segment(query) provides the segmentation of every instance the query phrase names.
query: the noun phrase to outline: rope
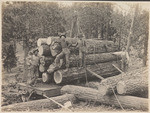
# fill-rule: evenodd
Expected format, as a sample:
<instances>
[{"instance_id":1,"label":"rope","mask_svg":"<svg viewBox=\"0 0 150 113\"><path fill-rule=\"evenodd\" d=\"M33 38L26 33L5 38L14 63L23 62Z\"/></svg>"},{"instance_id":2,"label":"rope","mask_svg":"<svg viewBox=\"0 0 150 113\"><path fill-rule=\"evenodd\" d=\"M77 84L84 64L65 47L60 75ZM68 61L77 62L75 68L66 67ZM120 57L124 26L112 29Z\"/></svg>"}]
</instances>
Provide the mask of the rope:
<instances>
[{"instance_id":1,"label":"rope","mask_svg":"<svg viewBox=\"0 0 150 113\"><path fill-rule=\"evenodd\" d=\"M119 100L111 84L110 83L111 88L116 99L118 103L122 110L124 110L124 109Z\"/></svg>"},{"instance_id":2,"label":"rope","mask_svg":"<svg viewBox=\"0 0 150 113\"><path fill-rule=\"evenodd\" d=\"M72 112L73 112L73 111L59 103L51 98L47 97L49 96L44 95L43 96L57 104L63 108L64 108L69 111Z\"/></svg>"}]
</instances>

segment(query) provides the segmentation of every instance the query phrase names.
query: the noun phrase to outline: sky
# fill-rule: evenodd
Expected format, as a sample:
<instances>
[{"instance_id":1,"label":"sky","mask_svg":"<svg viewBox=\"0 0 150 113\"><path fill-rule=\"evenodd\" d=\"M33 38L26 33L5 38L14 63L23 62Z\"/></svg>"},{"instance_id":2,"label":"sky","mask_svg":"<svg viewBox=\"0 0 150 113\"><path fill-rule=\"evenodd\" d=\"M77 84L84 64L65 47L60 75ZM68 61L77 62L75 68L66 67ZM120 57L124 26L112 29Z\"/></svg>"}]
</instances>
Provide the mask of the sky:
<instances>
[{"instance_id":1,"label":"sky","mask_svg":"<svg viewBox=\"0 0 150 113\"><path fill-rule=\"evenodd\" d=\"M130 12L130 7L128 6L136 3L139 3L137 2L112 2L115 3L115 8L118 9L118 10L124 12L122 13L126 13ZM145 10L149 10L150 12L150 2L140 2L139 4L141 8ZM71 1L63 1L58 3L62 5L60 6L67 7L72 6L73 2Z\"/></svg>"}]
</instances>

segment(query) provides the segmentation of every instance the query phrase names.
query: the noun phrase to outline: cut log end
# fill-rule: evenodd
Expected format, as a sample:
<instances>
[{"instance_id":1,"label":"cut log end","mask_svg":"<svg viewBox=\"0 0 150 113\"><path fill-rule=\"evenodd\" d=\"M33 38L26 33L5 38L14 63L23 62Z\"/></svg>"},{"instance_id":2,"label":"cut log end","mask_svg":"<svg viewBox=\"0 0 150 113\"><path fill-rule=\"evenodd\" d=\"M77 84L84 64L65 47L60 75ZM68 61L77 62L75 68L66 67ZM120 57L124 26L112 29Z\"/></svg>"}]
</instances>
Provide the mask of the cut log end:
<instances>
[{"instance_id":1,"label":"cut log end","mask_svg":"<svg viewBox=\"0 0 150 113\"><path fill-rule=\"evenodd\" d=\"M39 55L43 56L41 55L43 55L43 51L44 51L42 46L39 46L38 51L39 49Z\"/></svg>"},{"instance_id":2,"label":"cut log end","mask_svg":"<svg viewBox=\"0 0 150 113\"><path fill-rule=\"evenodd\" d=\"M49 46L52 42L52 41L51 37L48 37L47 39L47 43Z\"/></svg>"},{"instance_id":3,"label":"cut log end","mask_svg":"<svg viewBox=\"0 0 150 113\"><path fill-rule=\"evenodd\" d=\"M104 85L100 85L98 88L99 93L104 96L105 95L107 94L107 87L109 86Z\"/></svg>"},{"instance_id":4,"label":"cut log end","mask_svg":"<svg viewBox=\"0 0 150 113\"><path fill-rule=\"evenodd\" d=\"M54 74L54 80L56 84L60 84L62 81L63 76L61 72L60 71L56 71Z\"/></svg>"},{"instance_id":5,"label":"cut log end","mask_svg":"<svg viewBox=\"0 0 150 113\"><path fill-rule=\"evenodd\" d=\"M37 41L37 45L38 47L42 45L42 44L46 44L47 40L46 38L39 38Z\"/></svg>"},{"instance_id":6,"label":"cut log end","mask_svg":"<svg viewBox=\"0 0 150 113\"><path fill-rule=\"evenodd\" d=\"M44 66L41 64L39 66L39 71L42 72L46 71Z\"/></svg>"},{"instance_id":7,"label":"cut log end","mask_svg":"<svg viewBox=\"0 0 150 113\"><path fill-rule=\"evenodd\" d=\"M41 39L38 39L37 44L38 47L41 46Z\"/></svg>"},{"instance_id":8,"label":"cut log end","mask_svg":"<svg viewBox=\"0 0 150 113\"><path fill-rule=\"evenodd\" d=\"M117 86L116 86L118 94L124 94L126 92L125 87L125 83L123 81L119 81L121 82L118 82Z\"/></svg>"},{"instance_id":9,"label":"cut log end","mask_svg":"<svg viewBox=\"0 0 150 113\"><path fill-rule=\"evenodd\" d=\"M49 83L51 79L51 76L47 73L43 73L42 76L42 81L45 83Z\"/></svg>"}]
</instances>

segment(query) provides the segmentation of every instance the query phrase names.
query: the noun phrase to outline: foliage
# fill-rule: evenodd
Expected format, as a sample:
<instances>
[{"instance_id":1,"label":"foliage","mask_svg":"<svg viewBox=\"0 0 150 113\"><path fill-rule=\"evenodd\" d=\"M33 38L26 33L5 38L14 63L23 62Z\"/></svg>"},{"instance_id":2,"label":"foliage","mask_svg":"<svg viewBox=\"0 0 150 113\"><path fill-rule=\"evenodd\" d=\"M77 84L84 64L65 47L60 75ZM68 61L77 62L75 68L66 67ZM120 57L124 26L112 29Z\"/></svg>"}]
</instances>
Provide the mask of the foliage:
<instances>
[{"instance_id":1,"label":"foliage","mask_svg":"<svg viewBox=\"0 0 150 113\"><path fill-rule=\"evenodd\" d=\"M13 41L14 43L20 41L24 41L23 45L25 54L24 59L30 49L36 46L36 41L38 38L52 36L57 36L59 32L69 31L71 28L72 22L76 14L78 17L78 22L80 27L86 38L99 38L109 40L115 39L115 41L120 49L127 45L127 40L131 23L132 17L133 17L132 13L127 13L126 15L120 12L114 10L115 7L113 3L87 2L73 2L72 6L66 7L61 6L56 2L3 2L2 7L2 41L7 43L8 42ZM147 12L140 9L140 7L136 7L136 13L134 19L133 30L131 44L134 48L138 50L139 55L142 59L143 55L141 54L145 47L144 43L148 36L148 23L149 17ZM134 8L130 7L130 12L134 12ZM69 37L69 32L67 34Z\"/></svg>"},{"instance_id":2,"label":"foliage","mask_svg":"<svg viewBox=\"0 0 150 113\"><path fill-rule=\"evenodd\" d=\"M3 53L3 65L5 69L6 67L7 71L7 72L11 72L11 68L15 67L17 62L17 58L16 55L15 50L12 44L8 44L10 45L6 45L3 49L3 51L6 51L4 52Z\"/></svg>"}]
</instances>

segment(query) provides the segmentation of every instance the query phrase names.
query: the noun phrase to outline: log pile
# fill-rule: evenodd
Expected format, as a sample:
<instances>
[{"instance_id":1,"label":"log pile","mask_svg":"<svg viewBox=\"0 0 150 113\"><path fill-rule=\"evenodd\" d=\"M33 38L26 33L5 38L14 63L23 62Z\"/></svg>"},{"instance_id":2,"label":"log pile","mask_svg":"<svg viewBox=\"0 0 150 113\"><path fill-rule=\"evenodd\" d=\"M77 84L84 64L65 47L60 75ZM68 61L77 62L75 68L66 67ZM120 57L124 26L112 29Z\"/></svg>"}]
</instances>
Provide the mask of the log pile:
<instances>
[{"instance_id":1,"label":"log pile","mask_svg":"<svg viewBox=\"0 0 150 113\"><path fill-rule=\"evenodd\" d=\"M60 59L59 66L58 65L56 66L55 60L56 56L62 52L62 48L60 42L60 38L58 37L49 37L47 38L42 38L38 39L37 44L39 52L40 59L39 70L42 74L43 82L48 82L53 81L53 79L56 84L66 83L79 79L85 78L86 72L85 68L79 66L81 61L79 55L79 50L80 48L78 44L81 40L77 38L66 38L65 40L68 45L76 45L74 46L68 46L69 51L70 49L69 66L69 70L66 72L64 71L66 67L66 63L65 56ZM85 43L86 52L86 56L84 57L85 61L85 65L91 69L95 69L94 70L96 73L101 74L105 77L113 76L114 75L119 74L119 71L115 69L112 65L113 62L120 67L120 64L122 57L123 52L121 51L118 52L118 47L113 43L115 42L104 40L84 39ZM92 76L87 76L90 77L94 77Z\"/></svg>"}]
</instances>

